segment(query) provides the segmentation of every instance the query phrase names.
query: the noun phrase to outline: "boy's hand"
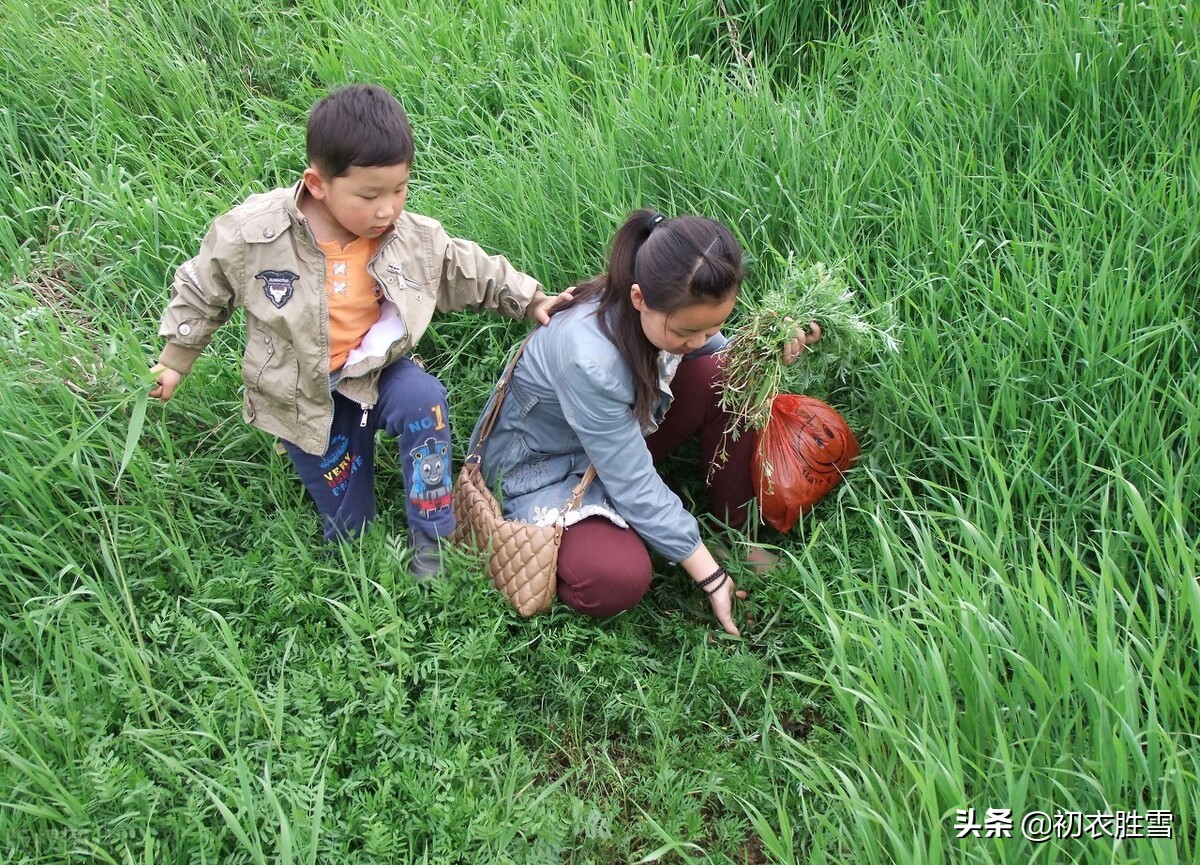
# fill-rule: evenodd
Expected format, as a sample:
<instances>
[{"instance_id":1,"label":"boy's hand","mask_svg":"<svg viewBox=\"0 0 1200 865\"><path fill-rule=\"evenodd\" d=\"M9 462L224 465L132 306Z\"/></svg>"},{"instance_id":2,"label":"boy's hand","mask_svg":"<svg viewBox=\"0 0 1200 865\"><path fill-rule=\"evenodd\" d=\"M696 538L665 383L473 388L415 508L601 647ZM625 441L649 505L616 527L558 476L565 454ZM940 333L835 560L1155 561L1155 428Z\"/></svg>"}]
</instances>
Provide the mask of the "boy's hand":
<instances>
[{"instance_id":1,"label":"boy's hand","mask_svg":"<svg viewBox=\"0 0 1200 865\"><path fill-rule=\"evenodd\" d=\"M526 311L526 316L540 325L548 325L554 308L560 303L569 300L573 297L574 285L555 296L548 296L539 292L531 302Z\"/></svg>"},{"instance_id":2,"label":"boy's hand","mask_svg":"<svg viewBox=\"0 0 1200 865\"><path fill-rule=\"evenodd\" d=\"M799 358L807 346L818 342L821 337L821 328L818 322L811 321L807 330L797 327L796 336L783 347L783 361L785 365L789 365Z\"/></svg>"},{"instance_id":3,"label":"boy's hand","mask_svg":"<svg viewBox=\"0 0 1200 865\"><path fill-rule=\"evenodd\" d=\"M164 403L171 399L174 391L184 376L160 363L151 368L151 373L156 375L157 386L152 388L149 392L149 397L158 399Z\"/></svg>"}]
</instances>

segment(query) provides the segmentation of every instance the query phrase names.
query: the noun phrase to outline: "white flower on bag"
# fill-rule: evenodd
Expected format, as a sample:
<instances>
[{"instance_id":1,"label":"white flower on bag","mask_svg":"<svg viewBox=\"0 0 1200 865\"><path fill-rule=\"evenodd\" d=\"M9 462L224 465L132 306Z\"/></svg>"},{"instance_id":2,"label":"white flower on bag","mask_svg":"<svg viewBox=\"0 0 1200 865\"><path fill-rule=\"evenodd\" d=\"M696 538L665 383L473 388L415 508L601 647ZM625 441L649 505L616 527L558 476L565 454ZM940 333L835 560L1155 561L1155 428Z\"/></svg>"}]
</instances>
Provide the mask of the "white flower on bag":
<instances>
[{"instance_id":1,"label":"white flower on bag","mask_svg":"<svg viewBox=\"0 0 1200 865\"><path fill-rule=\"evenodd\" d=\"M542 526L551 526L559 521L561 513L561 509L556 507L535 507L532 521L535 525Z\"/></svg>"}]
</instances>

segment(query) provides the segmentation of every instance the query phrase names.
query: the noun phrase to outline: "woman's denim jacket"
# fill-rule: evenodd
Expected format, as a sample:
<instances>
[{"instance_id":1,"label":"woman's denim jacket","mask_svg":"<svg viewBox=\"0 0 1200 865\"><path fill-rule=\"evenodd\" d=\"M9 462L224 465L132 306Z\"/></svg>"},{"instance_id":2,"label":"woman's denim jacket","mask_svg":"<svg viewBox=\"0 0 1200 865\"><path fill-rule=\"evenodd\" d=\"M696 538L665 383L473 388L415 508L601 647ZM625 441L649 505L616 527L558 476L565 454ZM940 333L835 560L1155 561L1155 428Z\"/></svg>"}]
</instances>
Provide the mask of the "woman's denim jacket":
<instances>
[{"instance_id":1,"label":"woman's denim jacket","mask_svg":"<svg viewBox=\"0 0 1200 865\"><path fill-rule=\"evenodd\" d=\"M652 549L676 563L694 552L700 544L698 523L656 471L645 438L660 422L672 398L669 384L682 357L664 352L660 355L660 401L651 423L643 430L633 416L634 390L630 368L598 326L596 301L586 301L556 316L531 337L518 363L496 423L481 454L483 473L494 490L498 487L506 518L547 524L555 520L590 463L596 466L597 478L587 489L579 514L566 517L567 525L583 516L603 515L617 524L631 526ZM694 354L706 354L721 349L727 341L719 333ZM482 422L496 397L494 391L471 438L470 451L475 452Z\"/></svg>"}]
</instances>

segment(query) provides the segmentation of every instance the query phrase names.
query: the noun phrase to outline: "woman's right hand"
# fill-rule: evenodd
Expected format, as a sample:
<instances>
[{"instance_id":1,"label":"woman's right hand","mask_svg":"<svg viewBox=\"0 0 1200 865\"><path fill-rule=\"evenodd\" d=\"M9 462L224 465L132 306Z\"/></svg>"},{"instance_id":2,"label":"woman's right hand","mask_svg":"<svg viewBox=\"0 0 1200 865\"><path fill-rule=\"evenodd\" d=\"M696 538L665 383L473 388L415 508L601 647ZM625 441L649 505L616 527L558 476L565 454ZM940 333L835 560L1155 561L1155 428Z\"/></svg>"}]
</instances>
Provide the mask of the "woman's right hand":
<instances>
[{"instance_id":1,"label":"woman's right hand","mask_svg":"<svg viewBox=\"0 0 1200 865\"><path fill-rule=\"evenodd\" d=\"M740 632L734 623L732 615L734 599L743 600L747 599L747 593L743 590L737 590L732 577L728 577L718 589L709 595L709 600L714 614L726 632L734 636L739 636Z\"/></svg>"}]
</instances>

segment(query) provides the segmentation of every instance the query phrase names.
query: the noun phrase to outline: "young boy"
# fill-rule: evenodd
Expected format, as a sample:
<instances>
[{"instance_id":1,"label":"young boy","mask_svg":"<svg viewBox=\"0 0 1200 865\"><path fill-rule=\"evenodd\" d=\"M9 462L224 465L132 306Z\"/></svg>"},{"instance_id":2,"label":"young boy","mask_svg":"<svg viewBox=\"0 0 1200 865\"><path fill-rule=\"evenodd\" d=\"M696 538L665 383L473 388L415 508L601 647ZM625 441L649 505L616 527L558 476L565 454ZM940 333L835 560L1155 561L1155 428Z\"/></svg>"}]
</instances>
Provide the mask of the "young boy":
<instances>
[{"instance_id":1,"label":"young boy","mask_svg":"<svg viewBox=\"0 0 1200 865\"><path fill-rule=\"evenodd\" d=\"M324 520L326 540L353 536L375 516L373 445L377 429L398 438L406 491L408 524L413 554L408 571L417 578L440 572L438 541L453 532L451 446L445 387L409 358L436 310L488 309L513 318L527 317L545 324L552 304L537 281L469 241L451 238L436 220L403 211L415 147L407 116L398 101L380 86L356 85L333 91L310 109L307 130L307 167L296 185L253 196L213 222L197 256L178 267L158 334L166 338L151 396L167 402L217 329L238 306L246 309L246 346L242 364L245 420L281 440Z\"/></svg>"}]
</instances>

